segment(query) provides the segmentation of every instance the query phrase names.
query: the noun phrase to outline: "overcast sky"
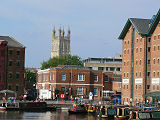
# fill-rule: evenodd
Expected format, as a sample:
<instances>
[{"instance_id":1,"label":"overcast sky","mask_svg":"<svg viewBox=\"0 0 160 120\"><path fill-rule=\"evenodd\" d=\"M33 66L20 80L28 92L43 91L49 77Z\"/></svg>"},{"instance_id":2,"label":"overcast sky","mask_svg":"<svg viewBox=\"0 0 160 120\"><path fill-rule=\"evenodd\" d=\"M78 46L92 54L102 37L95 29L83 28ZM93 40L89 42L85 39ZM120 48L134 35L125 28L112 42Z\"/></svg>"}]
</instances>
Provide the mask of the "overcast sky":
<instances>
[{"instance_id":1,"label":"overcast sky","mask_svg":"<svg viewBox=\"0 0 160 120\"><path fill-rule=\"evenodd\" d=\"M60 25L64 27L66 32L69 24L71 31L71 54L80 56L83 59L90 57L112 57L116 54L122 54L122 41L117 39L122 30L128 18L134 17L137 18L146 18L150 19L152 16L158 12L160 6L160 0L103 0L2 0L0 4L0 36L11 36L26 46L25 67L40 67L42 62L48 60L50 57L51 48L52 30L54 25L57 31Z\"/></svg>"}]
</instances>

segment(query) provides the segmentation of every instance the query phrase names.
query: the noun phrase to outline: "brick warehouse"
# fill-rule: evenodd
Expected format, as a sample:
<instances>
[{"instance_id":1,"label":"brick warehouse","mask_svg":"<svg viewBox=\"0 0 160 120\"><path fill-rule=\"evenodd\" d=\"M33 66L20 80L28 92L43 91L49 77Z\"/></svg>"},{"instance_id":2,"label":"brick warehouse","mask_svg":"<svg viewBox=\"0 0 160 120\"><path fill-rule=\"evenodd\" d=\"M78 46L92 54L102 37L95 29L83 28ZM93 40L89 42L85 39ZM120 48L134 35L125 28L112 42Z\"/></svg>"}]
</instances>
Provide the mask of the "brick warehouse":
<instances>
[{"instance_id":1,"label":"brick warehouse","mask_svg":"<svg viewBox=\"0 0 160 120\"><path fill-rule=\"evenodd\" d=\"M24 92L24 69L25 51L25 47L20 43L13 38L9 36L0 36L0 70L0 90L7 89L11 90L16 91L17 95L18 96ZM3 96L1 93L0 95Z\"/></svg>"},{"instance_id":2,"label":"brick warehouse","mask_svg":"<svg viewBox=\"0 0 160 120\"><path fill-rule=\"evenodd\" d=\"M160 68L160 61L159 63L160 55L160 21L159 23L160 17L160 9L157 14L152 17L152 19L129 18L124 27L118 39L122 39L122 48L123 52L122 61L123 59L122 68L122 103L124 104L131 103L135 104L137 102L142 102L146 100L143 96L145 94L155 91L159 91L159 86L160 74L159 76Z\"/></svg>"}]
</instances>

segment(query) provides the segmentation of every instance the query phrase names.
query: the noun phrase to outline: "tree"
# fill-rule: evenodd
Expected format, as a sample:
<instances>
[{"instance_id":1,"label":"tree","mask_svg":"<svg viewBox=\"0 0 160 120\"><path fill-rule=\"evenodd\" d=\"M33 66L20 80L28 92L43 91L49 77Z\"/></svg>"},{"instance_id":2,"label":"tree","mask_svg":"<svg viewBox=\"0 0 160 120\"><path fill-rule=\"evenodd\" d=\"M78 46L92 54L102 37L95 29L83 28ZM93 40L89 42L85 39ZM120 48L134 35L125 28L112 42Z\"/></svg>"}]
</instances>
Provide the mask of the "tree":
<instances>
[{"instance_id":1,"label":"tree","mask_svg":"<svg viewBox=\"0 0 160 120\"><path fill-rule=\"evenodd\" d=\"M41 68L41 69L45 69L58 66L59 65L78 65L82 66L83 64L81 58L77 56L65 55L67 56L62 56L51 58L47 61L45 63L45 61L42 63L40 64L42 65Z\"/></svg>"},{"instance_id":2,"label":"tree","mask_svg":"<svg viewBox=\"0 0 160 120\"><path fill-rule=\"evenodd\" d=\"M36 82L36 74L28 70L25 70L25 81L34 82Z\"/></svg>"}]
</instances>

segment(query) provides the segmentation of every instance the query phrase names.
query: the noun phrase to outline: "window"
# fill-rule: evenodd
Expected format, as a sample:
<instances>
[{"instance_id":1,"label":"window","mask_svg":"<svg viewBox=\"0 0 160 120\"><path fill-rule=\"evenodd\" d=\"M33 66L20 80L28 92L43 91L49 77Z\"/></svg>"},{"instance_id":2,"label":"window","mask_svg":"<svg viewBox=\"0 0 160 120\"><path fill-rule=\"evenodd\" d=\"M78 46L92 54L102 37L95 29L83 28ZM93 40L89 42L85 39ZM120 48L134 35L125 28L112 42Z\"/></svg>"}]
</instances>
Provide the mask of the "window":
<instances>
[{"instance_id":1,"label":"window","mask_svg":"<svg viewBox=\"0 0 160 120\"><path fill-rule=\"evenodd\" d=\"M109 80L108 76L105 76L105 82L108 82Z\"/></svg>"},{"instance_id":2,"label":"window","mask_svg":"<svg viewBox=\"0 0 160 120\"><path fill-rule=\"evenodd\" d=\"M156 40L156 36L154 36L154 40Z\"/></svg>"},{"instance_id":3,"label":"window","mask_svg":"<svg viewBox=\"0 0 160 120\"><path fill-rule=\"evenodd\" d=\"M123 42L126 44L126 41Z\"/></svg>"},{"instance_id":4,"label":"window","mask_svg":"<svg viewBox=\"0 0 160 120\"><path fill-rule=\"evenodd\" d=\"M20 61L16 61L16 65L17 67L20 66Z\"/></svg>"},{"instance_id":5,"label":"window","mask_svg":"<svg viewBox=\"0 0 160 120\"><path fill-rule=\"evenodd\" d=\"M127 71L127 79L129 77L129 73Z\"/></svg>"},{"instance_id":6,"label":"window","mask_svg":"<svg viewBox=\"0 0 160 120\"><path fill-rule=\"evenodd\" d=\"M19 87L20 86L16 85L16 91L18 91Z\"/></svg>"},{"instance_id":7,"label":"window","mask_svg":"<svg viewBox=\"0 0 160 120\"><path fill-rule=\"evenodd\" d=\"M129 41L128 39L128 43L129 45Z\"/></svg>"},{"instance_id":8,"label":"window","mask_svg":"<svg viewBox=\"0 0 160 120\"><path fill-rule=\"evenodd\" d=\"M125 85L124 84L123 89L125 89Z\"/></svg>"},{"instance_id":9,"label":"window","mask_svg":"<svg viewBox=\"0 0 160 120\"><path fill-rule=\"evenodd\" d=\"M103 67L98 67L98 70L103 70Z\"/></svg>"},{"instance_id":10,"label":"window","mask_svg":"<svg viewBox=\"0 0 160 120\"><path fill-rule=\"evenodd\" d=\"M156 51L156 46L154 46L154 51Z\"/></svg>"},{"instance_id":11,"label":"window","mask_svg":"<svg viewBox=\"0 0 160 120\"><path fill-rule=\"evenodd\" d=\"M140 52L142 52L142 48L140 48Z\"/></svg>"},{"instance_id":12,"label":"window","mask_svg":"<svg viewBox=\"0 0 160 120\"><path fill-rule=\"evenodd\" d=\"M82 87L78 87L77 90L77 95L84 95L84 88Z\"/></svg>"},{"instance_id":13,"label":"window","mask_svg":"<svg viewBox=\"0 0 160 120\"><path fill-rule=\"evenodd\" d=\"M142 37L140 37L140 42L142 42Z\"/></svg>"},{"instance_id":14,"label":"window","mask_svg":"<svg viewBox=\"0 0 160 120\"><path fill-rule=\"evenodd\" d=\"M116 68L116 71L120 71L120 68Z\"/></svg>"},{"instance_id":15,"label":"window","mask_svg":"<svg viewBox=\"0 0 160 120\"><path fill-rule=\"evenodd\" d=\"M150 76L150 72L148 72L148 76Z\"/></svg>"},{"instance_id":16,"label":"window","mask_svg":"<svg viewBox=\"0 0 160 120\"><path fill-rule=\"evenodd\" d=\"M139 89L141 89L141 85L139 85Z\"/></svg>"},{"instance_id":17,"label":"window","mask_svg":"<svg viewBox=\"0 0 160 120\"><path fill-rule=\"evenodd\" d=\"M17 50L16 53L18 55L20 55L20 50Z\"/></svg>"},{"instance_id":18,"label":"window","mask_svg":"<svg viewBox=\"0 0 160 120\"><path fill-rule=\"evenodd\" d=\"M158 39L160 39L160 35L158 35Z\"/></svg>"},{"instance_id":19,"label":"window","mask_svg":"<svg viewBox=\"0 0 160 120\"><path fill-rule=\"evenodd\" d=\"M78 74L77 77L77 81L84 81L85 79L85 75L83 74Z\"/></svg>"},{"instance_id":20,"label":"window","mask_svg":"<svg viewBox=\"0 0 160 120\"><path fill-rule=\"evenodd\" d=\"M148 38L148 42L151 42L151 38Z\"/></svg>"},{"instance_id":21,"label":"window","mask_svg":"<svg viewBox=\"0 0 160 120\"><path fill-rule=\"evenodd\" d=\"M153 85L153 90L155 90L155 85Z\"/></svg>"},{"instance_id":22,"label":"window","mask_svg":"<svg viewBox=\"0 0 160 120\"><path fill-rule=\"evenodd\" d=\"M98 75L94 75L94 82L98 82Z\"/></svg>"},{"instance_id":23,"label":"window","mask_svg":"<svg viewBox=\"0 0 160 120\"><path fill-rule=\"evenodd\" d=\"M159 90L159 85L157 85L157 90Z\"/></svg>"},{"instance_id":24,"label":"window","mask_svg":"<svg viewBox=\"0 0 160 120\"><path fill-rule=\"evenodd\" d=\"M106 67L106 71L109 71L109 69L110 68Z\"/></svg>"},{"instance_id":25,"label":"window","mask_svg":"<svg viewBox=\"0 0 160 120\"><path fill-rule=\"evenodd\" d=\"M139 64L141 65L141 59Z\"/></svg>"},{"instance_id":26,"label":"window","mask_svg":"<svg viewBox=\"0 0 160 120\"><path fill-rule=\"evenodd\" d=\"M121 88L121 83L118 83L118 88Z\"/></svg>"},{"instance_id":27,"label":"window","mask_svg":"<svg viewBox=\"0 0 160 120\"><path fill-rule=\"evenodd\" d=\"M159 77L159 70L157 73L157 77Z\"/></svg>"},{"instance_id":28,"label":"window","mask_svg":"<svg viewBox=\"0 0 160 120\"><path fill-rule=\"evenodd\" d=\"M137 44L138 42L138 37L137 39Z\"/></svg>"},{"instance_id":29,"label":"window","mask_svg":"<svg viewBox=\"0 0 160 120\"><path fill-rule=\"evenodd\" d=\"M158 46L158 50L160 50L160 46Z\"/></svg>"},{"instance_id":30,"label":"window","mask_svg":"<svg viewBox=\"0 0 160 120\"><path fill-rule=\"evenodd\" d=\"M10 86L9 84L8 89L11 90L11 85Z\"/></svg>"},{"instance_id":31,"label":"window","mask_svg":"<svg viewBox=\"0 0 160 120\"><path fill-rule=\"evenodd\" d=\"M137 76L137 71L136 73L136 78Z\"/></svg>"},{"instance_id":32,"label":"window","mask_svg":"<svg viewBox=\"0 0 160 120\"><path fill-rule=\"evenodd\" d=\"M139 74L140 78L141 76L141 71Z\"/></svg>"},{"instance_id":33,"label":"window","mask_svg":"<svg viewBox=\"0 0 160 120\"><path fill-rule=\"evenodd\" d=\"M136 48L136 53L138 53L138 48Z\"/></svg>"},{"instance_id":34,"label":"window","mask_svg":"<svg viewBox=\"0 0 160 120\"><path fill-rule=\"evenodd\" d=\"M136 84L136 88L137 90L137 86Z\"/></svg>"},{"instance_id":35,"label":"window","mask_svg":"<svg viewBox=\"0 0 160 120\"><path fill-rule=\"evenodd\" d=\"M138 65L138 60L136 60L136 65Z\"/></svg>"},{"instance_id":36,"label":"window","mask_svg":"<svg viewBox=\"0 0 160 120\"><path fill-rule=\"evenodd\" d=\"M150 64L150 60L148 60L148 64Z\"/></svg>"},{"instance_id":37,"label":"window","mask_svg":"<svg viewBox=\"0 0 160 120\"><path fill-rule=\"evenodd\" d=\"M12 55L13 54L13 50L9 50L9 55Z\"/></svg>"},{"instance_id":38,"label":"window","mask_svg":"<svg viewBox=\"0 0 160 120\"><path fill-rule=\"evenodd\" d=\"M150 85L147 85L147 89L150 89Z\"/></svg>"},{"instance_id":39,"label":"window","mask_svg":"<svg viewBox=\"0 0 160 120\"><path fill-rule=\"evenodd\" d=\"M124 76L125 78L125 74L124 72Z\"/></svg>"},{"instance_id":40,"label":"window","mask_svg":"<svg viewBox=\"0 0 160 120\"><path fill-rule=\"evenodd\" d=\"M11 59L9 62L9 66L12 66L12 62L13 63Z\"/></svg>"},{"instance_id":41,"label":"window","mask_svg":"<svg viewBox=\"0 0 160 120\"><path fill-rule=\"evenodd\" d=\"M125 63L124 61L124 65L125 67Z\"/></svg>"},{"instance_id":42,"label":"window","mask_svg":"<svg viewBox=\"0 0 160 120\"><path fill-rule=\"evenodd\" d=\"M153 72L153 76L155 77L155 72Z\"/></svg>"},{"instance_id":43,"label":"window","mask_svg":"<svg viewBox=\"0 0 160 120\"><path fill-rule=\"evenodd\" d=\"M94 96L98 96L98 88L94 88Z\"/></svg>"},{"instance_id":44,"label":"window","mask_svg":"<svg viewBox=\"0 0 160 120\"><path fill-rule=\"evenodd\" d=\"M124 54L126 54L126 50L124 50Z\"/></svg>"},{"instance_id":45,"label":"window","mask_svg":"<svg viewBox=\"0 0 160 120\"><path fill-rule=\"evenodd\" d=\"M16 73L16 79L19 79L19 73Z\"/></svg>"},{"instance_id":46,"label":"window","mask_svg":"<svg viewBox=\"0 0 160 120\"><path fill-rule=\"evenodd\" d=\"M61 78L64 82L66 80L66 76L67 75L63 74L62 73Z\"/></svg>"},{"instance_id":47,"label":"window","mask_svg":"<svg viewBox=\"0 0 160 120\"><path fill-rule=\"evenodd\" d=\"M159 59L158 57L157 62L159 65Z\"/></svg>"},{"instance_id":48,"label":"window","mask_svg":"<svg viewBox=\"0 0 160 120\"><path fill-rule=\"evenodd\" d=\"M153 62L155 65L155 59L154 57Z\"/></svg>"},{"instance_id":49,"label":"window","mask_svg":"<svg viewBox=\"0 0 160 120\"><path fill-rule=\"evenodd\" d=\"M12 73L10 71L9 75L9 79L12 79Z\"/></svg>"},{"instance_id":50,"label":"window","mask_svg":"<svg viewBox=\"0 0 160 120\"><path fill-rule=\"evenodd\" d=\"M54 81L54 74L52 76Z\"/></svg>"},{"instance_id":51,"label":"window","mask_svg":"<svg viewBox=\"0 0 160 120\"><path fill-rule=\"evenodd\" d=\"M128 55L129 53L129 48L127 51Z\"/></svg>"},{"instance_id":52,"label":"window","mask_svg":"<svg viewBox=\"0 0 160 120\"><path fill-rule=\"evenodd\" d=\"M115 69L115 67L110 67L110 71L114 71Z\"/></svg>"},{"instance_id":53,"label":"window","mask_svg":"<svg viewBox=\"0 0 160 120\"><path fill-rule=\"evenodd\" d=\"M150 52L150 47L148 47L148 52Z\"/></svg>"}]
</instances>

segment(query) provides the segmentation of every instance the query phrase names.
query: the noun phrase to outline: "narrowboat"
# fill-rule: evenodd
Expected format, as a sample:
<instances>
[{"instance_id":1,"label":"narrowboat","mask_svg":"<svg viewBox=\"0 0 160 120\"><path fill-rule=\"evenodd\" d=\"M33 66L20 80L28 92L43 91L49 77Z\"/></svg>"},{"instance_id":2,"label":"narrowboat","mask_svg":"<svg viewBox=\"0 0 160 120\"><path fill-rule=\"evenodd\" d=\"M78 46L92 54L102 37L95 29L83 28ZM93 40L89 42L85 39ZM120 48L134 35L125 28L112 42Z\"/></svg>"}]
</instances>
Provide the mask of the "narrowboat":
<instances>
[{"instance_id":1,"label":"narrowboat","mask_svg":"<svg viewBox=\"0 0 160 120\"><path fill-rule=\"evenodd\" d=\"M128 112L129 108L127 107L120 107L118 108L117 109L117 113L114 117L115 120L124 120L129 118L129 110Z\"/></svg>"},{"instance_id":2,"label":"narrowboat","mask_svg":"<svg viewBox=\"0 0 160 120\"><path fill-rule=\"evenodd\" d=\"M89 114L96 114L96 106L92 105L90 105L86 108L88 108L87 111Z\"/></svg>"},{"instance_id":3,"label":"narrowboat","mask_svg":"<svg viewBox=\"0 0 160 120\"><path fill-rule=\"evenodd\" d=\"M79 105L73 104L73 107L72 105L68 111L70 114L74 114L83 113L87 113L87 106L85 105Z\"/></svg>"},{"instance_id":4,"label":"narrowboat","mask_svg":"<svg viewBox=\"0 0 160 120\"><path fill-rule=\"evenodd\" d=\"M142 110L143 109L140 110L130 111L130 115L129 119L132 120L159 120L160 118L160 110L156 109L158 108L153 109L155 108L151 109L146 109L146 107L144 111L144 109Z\"/></svg>"}]
</instances>

